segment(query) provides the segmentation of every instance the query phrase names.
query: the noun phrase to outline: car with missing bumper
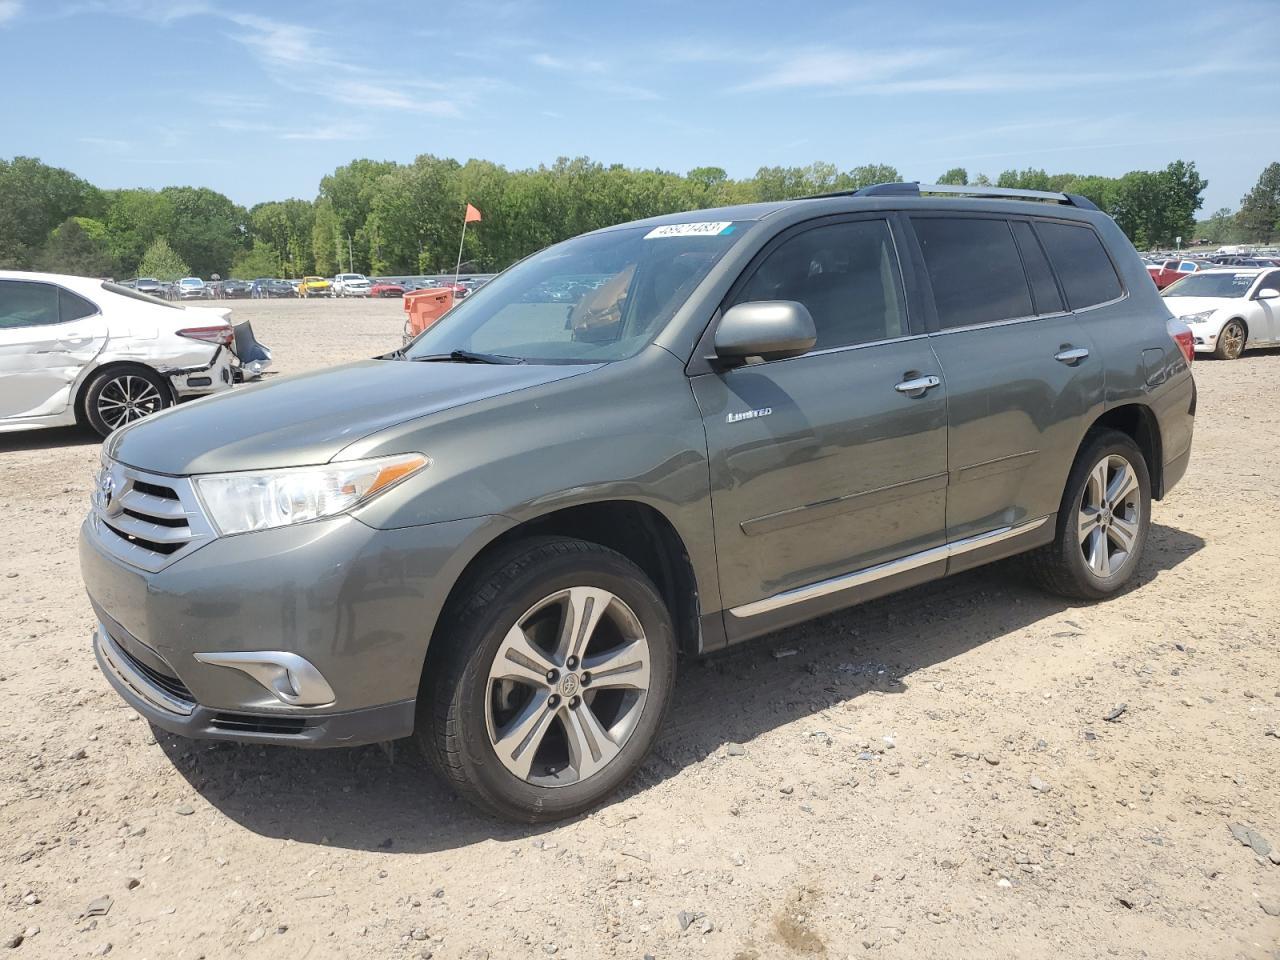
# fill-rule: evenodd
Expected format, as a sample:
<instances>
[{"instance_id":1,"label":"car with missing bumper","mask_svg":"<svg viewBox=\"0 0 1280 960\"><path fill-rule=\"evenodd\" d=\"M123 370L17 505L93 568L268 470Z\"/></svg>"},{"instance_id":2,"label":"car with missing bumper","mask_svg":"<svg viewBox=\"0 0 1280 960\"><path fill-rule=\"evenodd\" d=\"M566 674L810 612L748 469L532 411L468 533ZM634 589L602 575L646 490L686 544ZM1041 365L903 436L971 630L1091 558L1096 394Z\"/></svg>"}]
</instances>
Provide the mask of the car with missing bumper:
<instances>
[{"instance_id":1,"label":"car with missing bumper","mask_svg":"<svg viewBox=\"0 0 1280 960\"><path fill-rule=\"evenodd\" d=\"M695 657L868 599L1016 554L1046 588L1081 601L1106 599L1130 583L1144 555L1153 501L1166 495L1188 468L1196 401L1189 346L1119 227L1082 197L1027 192L889 184L838 195L676 214L601 230L560 243L513 266L399 350L368 360L276 381L127 428L108 442L80 545L81 569L97 622L93 644L102 671L118 693L158 727L191 737L316 747L415 737L447 781L486 811L525 822L567 817L598 803L632 775L662 728L680 656ZM568 302L546 292L572 288Z\"/></svg>"},{"instance_id":2,"label":"car with missing bumper","mask_svg":"<svg viewBox=\"0 0 1280 960\"><path fill-rule=\"evenodd\" d=\"M1212 354L1219 359L1238 359L1247 348L1280 346L1280 268L1249 268L1234 267L1208 269L1193 274L1167 287L1162 294L1170 310L1192 329L1195 352Z\"/></svg>"},{"instance_id":3,"label":"car with missing bumper","mask_svg":"<svg viewBox=\"0 0 1280 960\"><path fill-rule=\"evenodd\" d=\"M86 423L102 435L183 400L228 390L233 382L233 331L226 308L184 308L117 284L90 278L0 270L0 432Z\"/></svg>"}]
</instances>

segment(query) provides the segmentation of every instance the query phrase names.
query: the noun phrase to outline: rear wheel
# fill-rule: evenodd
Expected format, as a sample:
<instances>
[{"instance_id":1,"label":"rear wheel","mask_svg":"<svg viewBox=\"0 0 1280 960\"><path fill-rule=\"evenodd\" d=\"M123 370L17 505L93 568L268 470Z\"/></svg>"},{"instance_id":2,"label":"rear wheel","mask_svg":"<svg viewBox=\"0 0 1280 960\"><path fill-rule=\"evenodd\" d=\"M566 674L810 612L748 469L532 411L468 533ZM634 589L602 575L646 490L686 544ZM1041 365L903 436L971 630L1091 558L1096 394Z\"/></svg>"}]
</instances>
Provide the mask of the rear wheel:
<instances>
[{"instance_id":1,"label":"rear wheel","mask_svg":"<svg viewBox=\"0 0 1280 960\"><path fill-rule=\"evenodd\" d=\"M1068 597L1092 600L1102 599L1117 592L1131 579L1139 563L1147 539L1150 522L1151 489L1149 471L1142 452L1130 437L1117 431L1107 430L1094 433L1085 443L1070 474L1058 515L1055 541L1030 554L1030 570L1037 581L1047 589Z\"/></svg>"},{"instance_id":2,"label":"rear wheel","mask_svg":"<svg viewBox=\"0 0 1280 960\"><path fill-rule=\"evenodd\" d=\"M117 429L172 405L173 401L168 385L157 373L142 367L119 367L102 371L91 382L83 399L83 415L86 422L104 438Z\"/></svg>"},{"instance_id":3,"label":"rear wheel","mask_svg":"<svg viewBox=\"0 0 1280 960\"><path fill-rule=\"evenodd\" d=\"M1246 344L1247 335L1243 323L1239 320L1233 319L1224 326L1218 337L1214 353L1215 358L1221 360L1232 360L1240 357Z\"/></svg>"},{"instance_id":4,"label":"rear wheel","mask_svg":"<svg viewBox=\"0 0 1280 960\"><path fill-rule=\"evenodd\" d=\"M632 775L651 747L666 710L674 682L675 654L671 619L655 587L638 567L613 550L579 540L539 537L498 556L467 588L467 598L447 615L438 634L450 648L430 665L422 693L418 737L440 771L461 794L491 813L513 821L534 822L563 818L585 811L613 792Z\"/></svg>"}]
</instances>

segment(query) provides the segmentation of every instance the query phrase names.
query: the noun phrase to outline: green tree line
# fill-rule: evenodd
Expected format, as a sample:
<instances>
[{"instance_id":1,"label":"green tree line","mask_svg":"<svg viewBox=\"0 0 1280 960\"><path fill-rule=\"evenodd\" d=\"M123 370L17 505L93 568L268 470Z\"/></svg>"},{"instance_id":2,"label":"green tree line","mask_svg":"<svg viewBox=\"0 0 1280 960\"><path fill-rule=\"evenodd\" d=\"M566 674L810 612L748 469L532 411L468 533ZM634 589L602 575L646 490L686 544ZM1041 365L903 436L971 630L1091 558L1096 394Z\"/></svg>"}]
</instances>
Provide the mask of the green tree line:
<instances>
[{"instance_id":1,"label":"green tree line","mask_svg":"<svg viewBox=\"0 0 1280 960\"><path fill-rule=\"evenodd\" d=\"M159 189L100 189L68 171L22 156L0 161L0 267L123 277L191 272L198 276L327 275L348 267L371 275L451 270L457 255L463 207L469 201L483 212L484 221L467 231L463 258L473 271L497 270L549 244L595 228L658 214L715 206L785 199L903 179L895 167L878 163L845 168L824 161L797 167L760 167L752 177L734 180L720 167L700 167L684 173L602 164L586 158L560 158L550 165L514 170L484 160L459 161L425 154L408 163L358 159L322 178L316 198L272 201L245 208L207 187L176 186ZM1116 178L1032 169L1002 171L994 185L1073 192L1087 196L1111 215L1139 248L1172 245L1176 236L1191 238L1206 182L1191 163L1178 160L1159 171L1135 171ZM1280 214L1280 164L1271 164L1232 221L1234 228L1260 240L1275 235ZM992 185L988 177L957 168L940 175L940 183Z\"/></svg>"}]
</instances>

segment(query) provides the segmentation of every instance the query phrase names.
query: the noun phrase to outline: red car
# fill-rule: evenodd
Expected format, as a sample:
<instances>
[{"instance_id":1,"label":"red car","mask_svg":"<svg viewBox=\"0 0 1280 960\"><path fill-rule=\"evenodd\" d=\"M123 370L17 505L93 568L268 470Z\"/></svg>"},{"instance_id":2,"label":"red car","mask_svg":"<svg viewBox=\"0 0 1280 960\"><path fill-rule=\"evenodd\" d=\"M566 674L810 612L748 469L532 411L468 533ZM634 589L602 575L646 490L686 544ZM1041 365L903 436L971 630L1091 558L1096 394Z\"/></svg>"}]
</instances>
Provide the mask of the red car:
<instances>
[{"instance_id":1,"label":"red car","mask_svg":"<svg viewBox=\"0 0 1280 960\"><path fill-rule=\"evenodd\" d=\"M388 281L381 281L373 284L370 288L369 296L374 297L403 297L405 293L405 289L401 284Z\"/></svg>"},{"instance_id":2,"label":"red car","mask_svg":"<svg viewBox=\"0 0 1280 960\"><path fill-rule=\"evenodd\" d=\"M1195 261L1170 259L1154 263L1148 263L1147 269L1158 289L1163 289L1183 277L1198 270L1199 266Z\"/></svg>"}]
</instances>

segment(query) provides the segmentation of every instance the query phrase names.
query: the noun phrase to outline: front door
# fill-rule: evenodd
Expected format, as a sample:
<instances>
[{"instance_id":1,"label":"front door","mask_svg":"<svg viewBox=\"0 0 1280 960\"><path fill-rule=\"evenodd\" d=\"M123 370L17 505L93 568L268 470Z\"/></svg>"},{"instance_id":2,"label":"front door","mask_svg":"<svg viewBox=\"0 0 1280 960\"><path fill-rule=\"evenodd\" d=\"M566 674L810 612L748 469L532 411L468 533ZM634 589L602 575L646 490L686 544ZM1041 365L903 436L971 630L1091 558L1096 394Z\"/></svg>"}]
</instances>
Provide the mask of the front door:
<instances>
[{"instance_id":1,"label":"front door","mask_svg":"<svg viewBox=\"0 0 1280 960\"><path fill-rule=\"evenodd\" d=\"M709 449L716 543L729 636L758 632L849 602L838 584L817 603L803 589L944 544L947 466L945 386L928 340L909 320L893 230L884 217L844 217L803 225L785 233L748 268L727 303L791 299L807 306L819 335L814 350L801 357L740 367L693 377L693 391L703 413Z\"/></svg>"},{"instance_id":2,"label":"front door","mask_svg":"<svg viewBox=\"0 0 1280 960\"><path fill-rule=\"evenodd\" d=\"M0 279L0 419L52 416L65 411L71 401L71 389L80 373L102 348L106 339L105 327L96 307L88 301L57 286L47 282Z\"/></svg>"}]
</instances>

